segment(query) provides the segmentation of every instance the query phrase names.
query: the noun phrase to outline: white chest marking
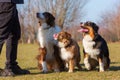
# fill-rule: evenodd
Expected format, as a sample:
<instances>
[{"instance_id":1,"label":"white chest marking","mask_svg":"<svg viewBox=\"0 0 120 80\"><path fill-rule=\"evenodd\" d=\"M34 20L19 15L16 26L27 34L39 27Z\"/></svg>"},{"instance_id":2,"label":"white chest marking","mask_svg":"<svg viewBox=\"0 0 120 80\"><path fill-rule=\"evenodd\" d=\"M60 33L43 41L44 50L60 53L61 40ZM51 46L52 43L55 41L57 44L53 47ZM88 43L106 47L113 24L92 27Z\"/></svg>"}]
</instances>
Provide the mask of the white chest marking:
<instances>
[{"instance_id":1,"label":"white chest marking","mask_svg":"<svg viewBox=\"0 0 120 80\"><path fill-rule=\"evenodd\" d=\"M85 50L85 52L89 54L90 56L94 58L98 55L100 54L100 50L98 49L94 49L93 47L95 44L94 40L93 42L92 39L89 35L85 35L87 36L84 36L83 42L83 46Z\"/></svg>"},{"instance_id":2,"label":"white chest marking","mask_svg":"<svg viewBox=\"0 0 120 80\"><path fill-rule=\"evenodd\" d=\"M71 52L66 50L65 48L61 48L61 55L60 55L63 60L67 61L74 56L72 54Z\"/></svg>"},{"instance_id":3,"label":"white chest marking","mask_svg":"<svg viewBox=\"0 0 120 80\"><path fill-rule=\"evenodd\" d=\"M46 41L46 37L48 30L44 30L40 28L38 30L38 40L40 44L41 47L44 48L46 44L45 39Z\"/></svg>"},{"instance_id":4,"label":"white chest marking","mask_svg":"<svg viewBox=\"0 0 120 80\"><path fill-rule=\"evenodd\" d=\"M38 40L40 44L40 45L43 49L48 43L49 45L49 42L53 44L57 44L57 41L55 39L54 41L53 34L60 32L62 30L58 27L59 26L51 27L45 24L43 24L38 30ZM50 27L49 29L45 29L49 27Z\"/></svg>"}]
</instances>

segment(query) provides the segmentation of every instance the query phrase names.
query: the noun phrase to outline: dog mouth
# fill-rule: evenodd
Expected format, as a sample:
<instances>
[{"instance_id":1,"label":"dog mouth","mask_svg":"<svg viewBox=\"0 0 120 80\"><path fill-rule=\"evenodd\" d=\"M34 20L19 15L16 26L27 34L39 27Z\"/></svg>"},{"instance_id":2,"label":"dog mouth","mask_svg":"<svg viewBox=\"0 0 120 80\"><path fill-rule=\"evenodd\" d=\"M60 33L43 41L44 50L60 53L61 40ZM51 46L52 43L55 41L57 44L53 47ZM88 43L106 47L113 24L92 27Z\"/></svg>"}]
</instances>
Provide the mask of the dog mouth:
<instances>
[{"instance_id":1,"label":"dog mouth","mask_svg":"<svg viewBox=\"0 0 120 80\"><path fill-rule=\"evenodd\" d=\"M84 23L80 23L80 27L82 27L77 31L80 32L85 33L89 32L89 29L85 27Z\"/></svg>"},{"instance_id":2,"label":"dog mouth","mask_svg":"<svg viewBox=\"0 0 120 80\"><path fill-rule=\"evenodd\" d=\"M88 30L85 26L81 26L81 28L77 31L80 32L85 33L89 32L89 28Z\"/></svg>"},{"instance_id":3,"label":"dog mouth","mask_svg":"<svg viewBox=\"0 0 120 80\"><path fill-rule=\"evenodd\" d=\"M85 33L89 31L89 30L85 28L82 28L77 31L80 32Z\"/></svg>"}]
</instances>

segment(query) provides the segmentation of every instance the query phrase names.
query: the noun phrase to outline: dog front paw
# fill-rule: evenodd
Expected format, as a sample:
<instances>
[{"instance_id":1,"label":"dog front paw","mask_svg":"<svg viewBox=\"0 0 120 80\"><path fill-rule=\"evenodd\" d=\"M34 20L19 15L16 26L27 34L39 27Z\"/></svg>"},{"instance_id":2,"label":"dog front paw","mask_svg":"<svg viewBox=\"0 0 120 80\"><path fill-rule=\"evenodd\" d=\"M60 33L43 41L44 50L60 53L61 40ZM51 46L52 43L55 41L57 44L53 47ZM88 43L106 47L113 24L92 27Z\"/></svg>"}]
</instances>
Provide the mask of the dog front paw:
<instances>
[{"instance_id":1,"label":"dog front paw","mask_svg":"<svg viewBox=\"0 0 120 80\"><path fill-rule=\"evenodd\" d=\"M104 69L100 69L99 72L104 72L105 70Z\"/></svg>"},{"instance_id":2,"label":"dog front paw","mask_svg":"<svg viewBox=\"0 0 120 80\"><path fill-rule=\"evenodd\" d=\"M47 73L49 71L47 70L42 70L42 73Z\"/></svg>"},{"instance_id":3,"label":"dog front paw","mask_svg":"<svg viewBox=\"0 0 120 80\"><path fill-rule=\"evenodd\" d=\"M91 70L91 68L90 64L85 64L85 66L87 70Z\"/></svg>"},{"instance_id":4,"label":"dog front paw","mask_svg":"<svg viewBox=\"0 0 120 80\"><path fill-rule=\"evenodd\" d=\"M72 70L67 71L70 73L71 73L74 71Z\"/></svg>"},{"instance_id":5,"label":"dog front paw","mask_svg":"<svg viewBox=\"0 0 120 80\"><path fill-rule=\"evenodd\" d=\"M100 70L99 72L104 72L104 70Z\"/></svg>"}]
</instances>

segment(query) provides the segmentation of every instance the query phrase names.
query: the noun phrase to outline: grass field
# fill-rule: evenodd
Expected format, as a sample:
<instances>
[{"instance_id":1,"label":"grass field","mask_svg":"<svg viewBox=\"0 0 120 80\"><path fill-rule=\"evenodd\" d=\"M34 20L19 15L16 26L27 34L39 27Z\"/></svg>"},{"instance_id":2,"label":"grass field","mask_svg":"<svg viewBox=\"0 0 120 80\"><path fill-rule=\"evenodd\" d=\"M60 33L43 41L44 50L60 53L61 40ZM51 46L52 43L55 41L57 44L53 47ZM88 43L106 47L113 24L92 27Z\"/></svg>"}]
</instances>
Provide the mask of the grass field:
<instances>
[{"instance_id":1,"label":"grass field","mask_svg":"<svg viewBox=\"0 0 120 80\"><path fill-rule=\"evenodd\" d=\"M98 72L97 70L91 71L87 71L85 70L81 71L77 71L77 70L73 73L64 72L58 73L53 73L43 74L38 70L37 66L37 62L35 58L38 53L38 45L36 44L19 44L18 53L18 57L17 61L18 61L20 66L24 69L30 70L31 74L27 75L23 75L12 77L0 77L0 80L120 80L120 42L116 42L118 43L110 43L108 44L110 52L111 63L110 70L105 72ZM0 68L4 68L5 58L5 45L2 51L2 53L0 57ZM83 62L82 47L81 45L81 51L82 59L81 63L83 68L84 68Z\"/></svg>"}]
</instances>

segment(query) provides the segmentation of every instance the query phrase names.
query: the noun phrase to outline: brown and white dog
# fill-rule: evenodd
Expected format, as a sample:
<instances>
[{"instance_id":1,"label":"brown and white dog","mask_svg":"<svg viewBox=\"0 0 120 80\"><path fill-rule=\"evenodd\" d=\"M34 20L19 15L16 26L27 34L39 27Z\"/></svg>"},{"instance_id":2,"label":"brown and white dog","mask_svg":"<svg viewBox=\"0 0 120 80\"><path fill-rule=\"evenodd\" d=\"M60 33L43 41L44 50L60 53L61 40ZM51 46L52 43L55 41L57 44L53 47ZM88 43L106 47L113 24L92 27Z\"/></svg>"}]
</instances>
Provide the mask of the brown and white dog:
<instances>
[{"instance_id":1,"label":"brown and white dog","mask_svg":"<svg viewBox=\"0 0 120 80\"><path fill-rule=\"evenodd\" d=\"M55 18L52 14L48 12L43 12L45 13L37 13L37 16L40 26L38 30L38 41L40 46L39 51L40 55L37 56L38 61L38 65L40 69L42 69L43 72L48 72L48 70L52 70L52 68L55 72L59 72L61 67L62 66L65 66L63 65L62 64L62 61L59 56L59 50L57 46L55 45L57 45L57 41L55 39L54 41L53 34L57 33L61 31L60 26L59 28L56 24L55 26Z\"/></svg>"},{"instance_id":2,"label":"brown and white dog","mask_svg":"<svg viewBox=\"0 0 120 80\"><path fill-rule=\"evenodd\" d=\"M58 45L60 49L60 57L63 58L61 59L65 61L65 65L66 63L68 67L69 65L69 71L67 72L73 72L75 65L77 66L80 71L81 69L81 67L79 63L80 63L81 58L79 57L81 57L80 54L80 48L76 41L71 38L71 34L70 34L66 32L63 31L59 33L54 35L55 39L58 41Z\"/></svg>"},{"instance_id":3,"label":"brown and white dog","mask_svg":"<svg viewBox=\"0 0 120 80\"><path fill-rule=\"evenodd\" d=\"M81 23L81 29L79 31L83 33L83 39L82 43L83 41L83 45L84 51L83 49L84 55L84 62L85 66L88 70L92 70L94 68L99 65L99 70L100 72L104 72L105 70L109 68L110 64L109 52L107 44L105 40L98 34L98 30L99 28L95 23L91 22L87 21L89 22Z\"/></svg>"}]
</instances>

